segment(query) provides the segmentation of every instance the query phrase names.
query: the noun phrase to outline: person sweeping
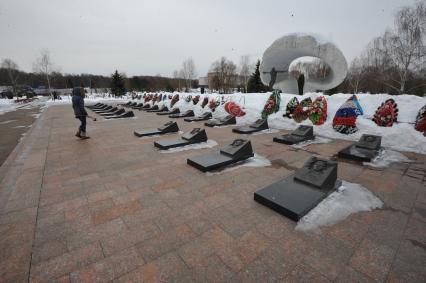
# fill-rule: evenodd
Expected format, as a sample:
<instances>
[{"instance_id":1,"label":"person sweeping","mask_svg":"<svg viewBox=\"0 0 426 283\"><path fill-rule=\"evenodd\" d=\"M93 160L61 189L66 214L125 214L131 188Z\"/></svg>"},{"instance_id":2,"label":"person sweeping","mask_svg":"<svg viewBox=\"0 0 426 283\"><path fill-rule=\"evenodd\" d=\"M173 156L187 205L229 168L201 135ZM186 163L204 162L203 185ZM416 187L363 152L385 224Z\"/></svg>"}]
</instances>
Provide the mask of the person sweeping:
<instances>
[{"instance_id":1,"label":"person sweeping","mask_svg":"<svg viewBox=\"0 0 426 283\"><path fill-rule=\"evenodd\" d=\"M86 135L86 117L90 117L86 111L84 105L84 99L85 93L84 88L80 87L74 87L72 93L72 104L74 112L76 119L79 119L81 123L77 132L75 136L79 137L81 139L86 139L91 138Z\"/></svg>"}]
</instances>

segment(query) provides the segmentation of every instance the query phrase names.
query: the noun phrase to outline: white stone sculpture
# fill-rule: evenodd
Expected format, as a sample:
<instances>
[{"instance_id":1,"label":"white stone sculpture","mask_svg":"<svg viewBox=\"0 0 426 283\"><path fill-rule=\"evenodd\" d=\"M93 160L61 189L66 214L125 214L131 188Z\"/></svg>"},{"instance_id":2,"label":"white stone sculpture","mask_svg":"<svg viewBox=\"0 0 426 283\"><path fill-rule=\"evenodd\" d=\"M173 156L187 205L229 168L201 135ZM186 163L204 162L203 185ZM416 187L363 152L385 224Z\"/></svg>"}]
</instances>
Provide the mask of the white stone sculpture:
<instances>
[{"instance_id":1,"label":"white stone sculpture","mask_svg":"<svg viewBox=\"0 0 426 283\"><path fill-rule=\"evenodd\" d=\"M324 78L305 78L304 86L303 88L304 92L310 92L318 90L326 90L334 88L343 82L346 77L348 68L346 59L342 53L333 43L324 41L315 35L305 34L289 34L278 39L264 52L260 68L261 79L264 84L269 85L275 89L279 89L284 93L298 93L298 84L296 79L289 75L289 66L295 60L301 57L310 56L319 58L329 66L330 70L328 75Z\"/></svg>"}]
</instances>

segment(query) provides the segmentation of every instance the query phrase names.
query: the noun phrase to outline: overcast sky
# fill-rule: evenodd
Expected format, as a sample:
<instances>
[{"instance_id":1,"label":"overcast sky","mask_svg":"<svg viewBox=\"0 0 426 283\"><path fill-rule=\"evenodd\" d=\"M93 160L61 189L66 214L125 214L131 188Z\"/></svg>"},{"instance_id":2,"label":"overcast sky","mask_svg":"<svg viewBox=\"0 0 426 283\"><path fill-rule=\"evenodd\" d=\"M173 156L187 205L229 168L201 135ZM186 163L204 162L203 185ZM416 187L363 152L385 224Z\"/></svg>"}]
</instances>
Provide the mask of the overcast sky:
<instances>
[{"instance_id":1,"label":"overcast sky","mask_svg":"<svg viewBox=\"0 0 426 283\"><path fill-rule=\"evenodd\" d=\"M224 56L238 64L241 55L249 54L253 61L262 57L263 51L276 39L288 33L301 32L319 34L337 44L349 61L360 53L372 38L382 34L386 28L392 26L394 13L402 6L414 4L414 0L277 0L150 0L0 0L0 58L12 58L22 70L31 71L33 63L43 48L49 49L52 59L62 73L88 73L109 75L116 69L129 75L153 75L172 76L173 71L180 68L184 59L190 57L194 59L198 75L205 75L213 61Z\"/></svg>"}]
</instances>

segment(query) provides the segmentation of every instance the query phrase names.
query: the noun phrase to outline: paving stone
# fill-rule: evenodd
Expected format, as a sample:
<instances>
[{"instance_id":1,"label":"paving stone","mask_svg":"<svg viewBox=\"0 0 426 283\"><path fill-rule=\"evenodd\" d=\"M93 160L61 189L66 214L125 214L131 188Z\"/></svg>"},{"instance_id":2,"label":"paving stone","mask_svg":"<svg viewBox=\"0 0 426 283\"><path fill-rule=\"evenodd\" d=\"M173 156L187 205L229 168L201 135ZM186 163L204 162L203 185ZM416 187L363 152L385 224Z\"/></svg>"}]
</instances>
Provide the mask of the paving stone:
<instances>
[{"instance_id":1,"label":"paving stone","mask_svg":"<svg viewBox=\"0 0 426 283\"><path fill-rule=\"evenodd\" d=\"M186 282L188 281L181 281L180 278L190 274L189 270L179 257L173 253L169 253L162 256L156 260L152 261L125 275L119 278L115 282L123 283L126 282Z\"/></svg>"},{"instance_id":2,"label":"paving stone","mask_svg":"<svg viewBox=\"0 0 426 283\"><path fill-rule=\"evenodd\" d=\"M184 244L192 240L196 237L195 233L185 224L183 224L156 237L145 241L137 245L137 248L144 258L148 262L156 259L162 255L168 253L177 249Z\"/></svg>"},{"instance_id":3,"label":"paving stone","mask_svg":"<svg viewBox=\"0 0 426 283\"><path fill-rule=\"evenodd\" d=\"M160 234L160 229L156 225L152 223L147 222L139 226L129 230L125 230L115 235L101 239L101 243L103 250L104 254L108 256L114 253L132 246L154 237Z\"/></svg>"},{"instance_id":4,"label":"paving stone","mask_svg":"<svg viewBox=\"0 0 426 283\"><path fill-rule=\"evenodd\" d=\"M231 282L231 279L234 275L234 273L228 269L226 265L216 256L212 256L202 260L199 265L191 270L191 281L198 282Z\"/></svg>"},{"instance_id":5,"label":"paving stone","mask_svg":"<svg viewBox=\"0 0 426 283\"><path fill-rule=\"evenodd\" d=\"M137 252L135 248L130 248L119 252L96 262L83 268L73 272L70 274L71 282L105 282L113 280L125 274L130 272L144 264L144 262Z\"/></svg>"},{"instance_id":6,"label":"paving stone","mask_svg":"<svg viewBox=\"0 0 426 283\"><path fill-rule=\"evenodd\" d=\"M102 250L99 243L92 244L51 259L31 266L31 273L30 277L32 282L43 282L60 277L66 274L85 266L97 261L103 257Z\"/></svg>"},{"instance_id":7,"label":"paving stone","mask_svg":"<svg viewBox=\"0 0 426 283\"><path fill-rule=\"evenodd\" d=\"M131 201L131 202L119 205L117 205L108 209L105 209L101 211L96 212L91 214L92 223L95 225L101 224L116 218L127 215L131 215L138 211L141 207L138 201Z\"/></svg>"},{"instance_id":8,"label":"paving stone","mask_svg":"<svg viewBox=\"0 0 426 283\"><path fill-rule=\"evenodd\" d=\"M388 278L388 282L423 282L426 277L426 271L425 267L426 257L426 252L425 245L421 243L412 240L408 240L403 242L398 250L398 252L394 262L393 262Z\"/></svg>"},{"instance_id":9,"label":"paving stone","mask_svg":"<svg viewBox=\"0 0 426 283\"><path fill-rule=\"evenodd\" d=\"M254 192L294 172L312 155L329 157L348 145L350 141L335 140L328 144L315 144L299 149L272 144L273 133L250 136L255 152L271 160L272 166L255 168L245 167L215 175L207 175L186 165L186 158L211 152L212 148L163 154L153 149L152 139L137 139L129 133L139 127L141 119L148 124L162 125L168 118L137 111L138 119L133 119L88 125L93 138L84 144L71 139L76 123L68 106L55 106L46 109L23 141L12 165L0 176L0 282L42 281L57 282L84 281L151 282L276 282L319 282L331 280L337 282L403 281L408 282L424 281L426 192L425 180L426 156L421 154L403 153L416 162L411 164L394 163L390 167L378 170L355 163L339 161L338 176L348 181L362 184L378 196L385 204L383 209L354 214L339 223L310 232L295 231L296 223L253 201ZM208 137L222 144L228 144L235 138L228 128L209 129ZM188 131L198 124L179 124L183 132Z\"/></svg>"},{"instance_id":10,"label":"paving stone","mask_svg":"<svg viewBox=\"0 0 426 283\"><path fill-rule=\"evenodd\" d=\"M353 268L358 271L377 281L384 281L391 267L395 254L395 250L385 245L378 244L366 239L361 244L351 259L350 263Z\"/></svg>"}]
</instances>

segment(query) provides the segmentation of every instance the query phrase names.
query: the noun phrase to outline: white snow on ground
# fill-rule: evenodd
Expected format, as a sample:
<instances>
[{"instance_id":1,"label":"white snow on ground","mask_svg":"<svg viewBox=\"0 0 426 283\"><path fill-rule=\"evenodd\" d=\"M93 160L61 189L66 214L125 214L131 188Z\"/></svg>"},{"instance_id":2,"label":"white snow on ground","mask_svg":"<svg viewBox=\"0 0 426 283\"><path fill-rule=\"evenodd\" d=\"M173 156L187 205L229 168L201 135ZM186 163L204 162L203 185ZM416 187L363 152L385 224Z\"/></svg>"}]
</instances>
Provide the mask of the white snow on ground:
<instances>
[{"instance_id":1,"label":"white snow on ground","mask_svg":"<svg viewBox=\"0 0 426 283\"><path fill-rule=\"evenodd\" d=\"M10 99L0 99L0 115L7 112L14 111L16 108L17 107L21 105L19 104L14 103L14 101Z\"/></svg>"},{"instance_id":2,"label":"white snow on ground","mask_svg":"<svg viewBox=\"0 0 426 283\"><path fill-rule=\"evenodd\" d=\"M398 163L408 162L412 162L412 160L411 160L404 155L396 151L385 149L380 151L379 155L370 162L365 162L362 164L367 165L373 167L379 168L383 168L388 167L391 163L395 163L400 162Z\"/></svg>"},{"instance_id":3,"label":"white snow on ground","mask_svg":"<svg viewBox=\"0 0 426 283\"><path fill-rule=\"evenodd\" d=\"M181 147L173 148L171 148L167 150L160 150L161 153L174 153L189 150L197 149L212 148L218 145L218 144L216 141L212 140L207 140L207 142L205 142L194 144L189 145Z\"/></svg>"},{"instance_id":4,"label":"white snow on ground","mask_svg":"<svg viewBox=\"0 0 426 283\"><path fill-rule=\"evenodd\" d=\"M346 135L336 132L332 127L332 121L337 109L353 94L343 94L341 93L326 97L328 103L327 120L322 126L314 126L315 134L328 138L358 141L362 134L382 135L382 146L393 150L404 151L408 151L426 154L426 138L419 132L414 129L415 118L419 109L426 104L426 97L420 97L412 95L403 95L393 96L386 94L356 94L364 111L364 115L358 117L357 124L359 131L351 135ZM181 112L192 109L197 116L207 111L211 111L207 106L203 109L200 105L204 97L215 98L221 100L222 96L225 101L232 101L241 106L242 110L246 112L246 115L242 117L237 117L237 125L248 125L260 118L263 107L271 93L253 93L247 94L237 93L228 95L212 94L206 94L200 95L200 101L197 105L193 105L192 101L186 103L185 98L189 95L195 97L197 93L174 93L180 95L180 100L173 106L180 108ZM301 96L290 94L281 94L281 103L279 112L269 116L268 121L270 129L289 130L294 130L300 125L312 125L309 119L299 124L293 120L283 117L287 103L294 97L297 97L299 101L308 97L313 99L324 94L320 93L307 93ZM398 119L399 122L392 127L379 127L371 120L376 110L385 100L390 98L394 99L398 105L399 112ZM86 104L99 102L112 103L123 103L128 101L131 97L116 98L110 97L104 94L86 97ZM213 112L213 118L221 118L228 115L222 104ZM62 100L48 101L46 105L54 105L58 104L71 103L71 98L65 95ZM161 102L169 106L170 99ZM144 100L136 100L135 101L141 102ZM162 93L168 95L172 93ZM141 95L144 93L136 93Z\"/></svg>"},{"instance_id":5,"label":"white snow on ground","mask_svg":"<svg viewBox=\"0 0 426 283\"><path fill-rule=\"evenodd\" d=\"M327 120L322 126L314 126L314 134L329 138L358 141L362 134L382 135L382 146L390 148L394 150L415 152L425 154L426 152L426 139L422 134L414 129L415 118L419 109L426 104L426 97L420 97L412 95L403 95L393 96L386 94L356 94L364 111L364 115L358 117L357 124L359 131L351 135L346 135L336 132L332 126L332 121L337 110L352 94L337 94L326 97L328 103ZM200 100L205 96L219 98L224 97L226 101L233 101L241 106L246 115L242 117L237 117L237 125L248 125L260 118L263 107L271 93L250 93L248 94L236 93L229 95L209 94L201 95ZM281 94L281 103L279 112L269 116L268 123L270 128L275 129L294 130L300 125L312 125L311 121L308 119L300 124L291 119L283 118L286 106L292 97L297 97L299 101L309 97L313 100L317 97L323 95L322 93L307 93L301 96L289 94ZM390 98L394 99L398 105L399 112L398 119L400 122L391 127L379 127L371 120L376 110L385 100ZM181 93L181 99L174 105L184 110L193 109L196 115L200 114L206 111L211 111L207 106L203 109L197 104L195 107L192 102L188 103L183 99L187 94ZM219 118L228 115L224 109L223 105L219 105L213 113L213 118Z\"/></svg>"},{"instance_id":6,"label":"white snow on ground","mask_svg":"<svg viewBox=\"0 0 426 283\"><path fill-rule=\"evenodd\" d=\"M331 194L301 219L297 222L296 230L303 231L310 231L315 230L323 226L330 226L345 219L351 214L364 211L371 211L375 209L383 207L383 202L367 189L359 184L351 183L343 181L342 186L335 192Z\"/></svg>"},{"instance_id":7,"label":"white snow on ground","mask_svg":"<svg viewBox=\"0 0 426 283\"><path fill-rule=\"evenodd\" d=\"M250 135L257 135L268 134L277 133L280 131L277 129L267 129L265 130L261 130L263 131L256 132Z\"/></svg>"},{"instance_id":8,"label":"white snow on ground","mask_svg":"<svg viewBox=\"0 0 426 283\"><path fill-rule=\"evenodd\" d=\"M248 159L234 164L226 167L225 169L214 171L206 172L206 176L211 176L220 174L232 171L238 169L242 167L264 167L271 166L271 162L266 158L255 153L254 156Z\"/></svg>"},{"instance_id":9,"label":"white snow on ground","mask_svg":"<svg viewBox=\"0 0 426 283\"><path fill-rule=\"evenodd\" d=\"M130 97L126 95L121 97L114 97L108 94L94 94L90 95L86 95L85 100L86 105L94 104L99 102L108 103L125 103L130 100ZM60 100L56 100L50 99L46 102L47 106L58 105L67 104L71 104L72 102L72 96L70 95L64 95L63 97L62 95Z\"/></svg>"},{"instance_id":10,"label":"white snow on ground","mask_svg":"<svg viewBox=\"0 0 426 283\"><path fill-rule=\"evenodd\" d=\"M316 136L314 140L310 140L303 142L301 142L297 144L291 145L294 148L302 148L309 145L314 144L330 143L332 140L327 138Z\"/></svg>"},{"instance_id":11,"label":"white snow on ground","mask_svg":"<svg viewBox=\"0 0 426 283\"><path fill-rule=\"evenodd\" d=\"M0 122L0 125L7 124L18 120L5 120L7 121Z\"/></svg>"}]
</instances>

